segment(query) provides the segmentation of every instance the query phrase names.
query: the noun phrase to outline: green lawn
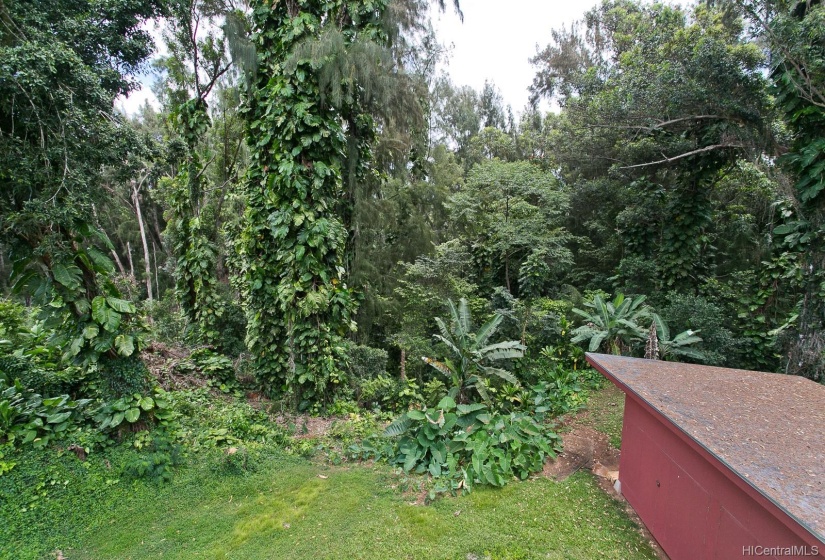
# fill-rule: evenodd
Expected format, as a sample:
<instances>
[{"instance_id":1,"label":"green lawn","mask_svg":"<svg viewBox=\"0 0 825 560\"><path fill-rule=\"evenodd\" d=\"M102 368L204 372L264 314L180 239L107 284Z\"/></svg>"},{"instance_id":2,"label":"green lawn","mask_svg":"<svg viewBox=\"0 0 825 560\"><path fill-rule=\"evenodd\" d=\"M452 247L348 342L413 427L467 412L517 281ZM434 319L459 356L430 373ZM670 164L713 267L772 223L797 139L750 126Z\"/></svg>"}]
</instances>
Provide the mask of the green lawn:
<instances>
[{"instance_id":1,"label":"green lawn","mask_svg":"<svg viewBox=\"0 0 825 560\"><path fill-rule=\"evenodd\" d=\"M587 408L576 422L580 424L588 426L609 436L610 444L616 448L620 448L625 394L612 383L607 382L603 387L592 392L587 403Z\"/></svg>"},{"instance_id":2,"label":"green lawn","mask_svg":"<svg viewBox=\"0 0 825 560\"><path fill-rule=\"evenodd\" d=\"M381 466L330 467L270 452L255 459L256 473L230 474L219 468L222 459L216 454L202 456L178 472L169 484L117 481L106 477L112 472L100 459L82 464L69 454L59 458L41 455L48 465L20 467L0 478L0 513L5 518L0 531L0 557L12 559L53 558L58 548L67 560L168 558L251 559L459 559L476 558L505 559L639 559L656 557L617 503L603 493L589 474L580 473L561 483L540 479L511 484L501 490L477 488L470 496L440 499L430 506L412 505L416 495L393 488L406 479ZM32 510L23 497L45 471L50 478Z\"/></svg>"}]
</instances>

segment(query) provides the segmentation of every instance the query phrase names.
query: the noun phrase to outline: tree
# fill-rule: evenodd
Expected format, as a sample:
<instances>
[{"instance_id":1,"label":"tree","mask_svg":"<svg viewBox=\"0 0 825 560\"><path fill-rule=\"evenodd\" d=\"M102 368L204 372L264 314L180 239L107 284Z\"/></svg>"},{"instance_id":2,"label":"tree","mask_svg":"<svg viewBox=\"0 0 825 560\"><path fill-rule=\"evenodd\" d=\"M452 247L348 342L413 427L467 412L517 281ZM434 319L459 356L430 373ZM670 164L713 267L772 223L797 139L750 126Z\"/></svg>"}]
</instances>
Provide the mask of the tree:
<instances>
[{"instance_id":1,"label":"tree","mask_svg":"<svg viewBox=\"0 0 825 560\"><path fill-rule=\"evenodd\" d=\"M553 96L564 108L562 135L574 141L560 147L562 164L582 182L601 181L600 187L627 190L609 229L619 229L624 256L655 265L656 288L696 289L715 267L715 249L708 237L714 225L711 192L721 176L742 158L756 158L770 142L770 106L759 49L743 37L743 22L726 11L700 3L691 12L660 4L647 5L625 0L607 2L586 15L585 25L556 33L554 42L532 61L540 67L532 88L535 96Z\"/></svg>"},{"instance_id":2,"label":"tree","mask_svg":"<svg viewBox=\"0 0 825 560\"><path fill-rule=\"evenodd\" d=\"M323 399L328 381L340 373L335 363L340 338L352 330L356 300L345 279L346 219L338 202L343 198L345 177L350 185L370 174L371 147L375 139L375 122L365 103L366 72L375 66L352 66L360 52L382 58L387 51L380 48L395 37L384 23L388 3L357 0L328 0L308 4L290 1L273 4L262 0L253 4L252 17L260 71L247 111L252 162L248 176L246 226L239 247L243 259L244 295L248 308L248 343L256 358L257 376L270 392L291 392L299 403ZM408 2L401 5L415 9L421 2Z\"/></svg>"},{"instance_id":3,"label":"tree","mask_svg":"<svg viewBox=\"0 0 825 560\"><path fill-rule=\"evenodd\" d=\"M164 190L168 192L168 222L167 233L175 260L176 295L191 325L196 327L199 340L220 347L223 341L221 325L224 319L225 303L218 292L219 235L222 206L231 185L240 142L233 147L223 146L221 177L226 177L221 183L210 186L208 168L219 156L208 142L212 121L209 114L210 95L230 69L224 37L218 30L216 23L229 12L229 6L221 0L174 0L171 4L164 39L170 54L156 61L156 67L165 71L162 96L165 101L174 132L185 146L177 175L166 182ZM236 154L229 157L230 150Z\"/></svg>"},{"instance_id":4,"label":"tree","mask_svg":"<svg viewBox=\"0 0 825 560\"><path fill-rule=\"evenodd\" d=\"M778 106L792 135L788 152L779 160L794 178L794 209L786 211L786 221L773 230L773 234L779 239L786 258L797 261L803 288L795 315L781 328L786 372L801 375L825 383L825 270L825 136L822 131L825 123L825 7L819 2L753 1L742 0L735 2L754 24L754 31L766 44L774 64L771 75Z\"/></svg>"},{"instance_id":5,"label":"tree","mask_svg":"<svg viewBox=\"0 0 825 560\"><path fill-rule=\"evenodd\" d=\"M255 356L257 377L270 393L292 392L298 402L323 398L328 381L339 373L335 364L337 341L353 327L352 316L357 304L344 278L345 228L335 209L342 192L342 167L346 144L341 113L322 101L320 79L308 58L298 58L287 65L294 48L303 38L320 34L327 23L337 25L348 41L378 32L377 18L386 5L373 6L359 1L328 1L305 6L294 2L256 2L252 13L261 72L250 99L247 117L252 161L248 176L246 224L239 247L243 259L244 295L248 309L248 346Z\"/></svg>"},{"instance_id":6,"label":"tree","mask_svg":"<svg viewBox=\"0 0 825 560\"><path fill-rule=\"evenodd\" d=\"M136 84L129 77L137 72L151 51L151 36L140 28L145 20L160 14L160 4L154 0L131 0L126 2L60 1L46 3L17 0L0 4L0 132L0 236L14 257L16 289L49 305L69 356L94 361L100 352L128 355L134 350L134 338L120 332L123 317L135 311L131 303L125 301L109 278L115 267L105 254L113 248L106 235L98 231L94 205L106 199L102 176L107 168L120 166L130 153L140 150L140 142L112 107L116 96L130 93Z\"/></svg>"},{"instance_id":7,"label":"tree","mask_svg":"<svg viewBox=\"0 0 825 560\"><path fill-rule=\"evenodd\" d=\"M451 197L448 205L452 227L473 247L490 253L490 267L496 280L500 279L509 292L539 297L550 286L559 284L566 270L572 263L572 255L567 245L572 238L562 225L568 206L568 196L560 187L552 175L527 162L504 163L494 160L481 163L471 170L463 187Z\"/></svg>"}]
</instances>

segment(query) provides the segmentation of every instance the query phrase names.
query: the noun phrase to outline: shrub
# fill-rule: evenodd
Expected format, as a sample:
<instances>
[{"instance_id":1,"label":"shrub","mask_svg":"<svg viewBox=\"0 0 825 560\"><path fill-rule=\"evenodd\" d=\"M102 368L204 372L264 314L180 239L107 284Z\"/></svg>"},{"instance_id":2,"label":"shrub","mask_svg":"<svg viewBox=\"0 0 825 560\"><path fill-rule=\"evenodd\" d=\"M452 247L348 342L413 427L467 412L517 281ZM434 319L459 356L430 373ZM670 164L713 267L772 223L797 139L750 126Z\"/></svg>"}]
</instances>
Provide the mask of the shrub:
<instances>
[{"instance_id":1,"label":"shrub","mask_svg":"<svg viewBox=\"0 0 825 560\"><path fill-rule=\"evenodd\" d=\"M674 332L680 332L688 330L701 331L702 342L699 346L705 356L703 363L714 365L729 365L729 356L735 356L741 344L725 326L726 320L722 308L701 296L671 292L667 298L667 305L661 309L660 314L672 328Z\"/></svg>"},{"instance_id":2,"label":"shrub","mask_svg":"<svg viewBox=\"0 0 825 560\"><path fill-rule=\"evenodd\" d=\"M359 381L357 387L358 401L361 406L368 409L379 409L387 411L394 411L405 410L412 405L424 403L424 398L416 381L411 379L404 380L392 378L387 375L380 375L374 378Z\"/></svg>"},{"instance_id":3,"label":"shrub","mask_svg":"<svg viewBox=\"0 0 825 560\"><path fill-rule=\"evenodd\" d=\"M127 426L131 424L133 432L139 428L146 428L156 421L165 426L170 426L174 416L167 394L160 389L155 389L151 395L136 393L124 396L104 404L94 411L94 418L98 425L98 429L102 432L116 430L121 433L125 421Z\"/></svg>"},{"instance_id":4,"label":"shrub","mask_svg":"<svg viewBox=\"0 0 825 560\"><path fill-rule=\"evenodd\" d=\"M525 413L493 414L485 404L458 404L450 397L445 397L436 408L409 411L386 428L384 436L400 436L394 447L390 462L399 465L406 471L429 474L441 480L439 491L471 490L474 484L502 486L515 476L522 479L543 468L544 460L560 451L560 438Z\"/></svg>"},{"instance_id":5,"label":"shrub","mask_svg":"<svg viewBox=\"0 0 825 560\"><path fill-rule=\"evenodd\" d=\"M18 383L10 386L0 380L0 441L23 445L30 444L38 448L44 447L52 441L68 434L81 421L81 412L90 401L86 399L74 401L67 395L49 398L44 398L40 395L24 388Z\"/></svg>"},{"instance_id":6,"label":"shrub","mask_svg":"<svg viewBox=\"0 0 825 560\"><path fill-rule=\"evenodd\" d=\"M119 398L125 395L148 393L151 389L150 377L148 369L143 361L136 354L125 358L121 357L116 358L102 357L98 363L100 381L99 390L104 400L110 400Z\"/></svg>"},{"instance_id":7,"label":"shrub","mask_svg":"<svg viewBox=\"0 0 825 560\"><path fill-rule=\"evenodd\" d=\"M193 450L242 445L254 442L263 444L272 443L279 445L289 442L289 435L285 429L272 422L265 412L258 410L247 403L233 400L217 400L210 396L206 388L193 391L182 391L168 394L171 402L171 410L176 413L178 426L175 433L179 440L187 442Z\"/></svg>"},{"instance_id":8,"label":"shrub","mask_svg":"<svg viewBox=\"0 0 825 560\"><path fill-rule=\"evenodd\" d=\"M209 384L225 393L237 391L241 388L236 376L234 364L230 358L209 348L199 348L191 353L188 358L178 363L175 367L176 371L186 374L199 374L207 379Z\"/></svg>"},{"instance_id":9,"label":"shrub","mask_svg":"<svg viewBox=\"0 0 825 560\"><path fill-rule=\"evenodd\" d=\"M372 379L387 374L388 354L385 350L361 345L353 345L346 349L346 358L349 372L355 380L365 379Z\"/></svg>"},{"instance_id":10,"label":"shrub","mask_svg":"<svg viewBox=\"0 0 825 560\"><path fill-rule=\"evenodd\" d=\"M449 326L440 318L434 318L441 334L433 336L447 348L451 356L442 362L425 357L424 361L449 379L451 386L449 392L450 397L463 404L471 401L476 392L485 402L491 402L490 396L486 390L486 380L493 377L515 385L520 384L512 373L504 369L485 365L491 362L523 357L525 347L518 341L509 341L492 344L488 343L502 321L504 316L498 314L475 331L472 326L471 317L467 300L462 297L457 308L452 301L448 300L451 317Z\"/></svg>"},{"instance_id":11,"label":"shrub","mask_svg":"<svg viewBox=\"0 0 825 560\"><path fill-rule=\"evenodd\" d=\"M158 433L152 435L151 443L141 455L128 462L124 468L124 474L133 478L143 478L159 482L167 482L171 480L174 467L182 464L182 447L172 441L164 434Z\"/></svg>"}]
</instances>

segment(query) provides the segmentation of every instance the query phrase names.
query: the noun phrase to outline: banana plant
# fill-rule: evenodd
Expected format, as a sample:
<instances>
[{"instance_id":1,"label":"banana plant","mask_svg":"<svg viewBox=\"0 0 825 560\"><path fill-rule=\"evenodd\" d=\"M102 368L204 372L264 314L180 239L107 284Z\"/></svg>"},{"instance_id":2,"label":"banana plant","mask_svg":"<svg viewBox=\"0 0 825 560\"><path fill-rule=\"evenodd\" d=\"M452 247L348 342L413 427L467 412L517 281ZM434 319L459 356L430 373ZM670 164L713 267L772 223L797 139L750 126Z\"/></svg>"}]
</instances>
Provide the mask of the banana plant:
<instances>
[{"instance_id":1,"label":"banana plant","mask_svg":"<svg viewBox=\"0 0 825 560\"><path fill-rule=\"evenodd\" d=\"M704 361L707 357L704 352L696 348L691 348L690 346L703 341L702 337L696 336L699 330L691 330L683 331L670 339L670 331L667 325L657 313L651 313L658 340L658 354L661 360L671 361L679 357L685 357L694 359L700 361Z\"/></svg>"},{"instance_id":2,"label":"banana plant","mask_svg":"<svg viewBox=\"0 0 825 560\"><path fill-rule=\"evenodd\" d=\"M435 369L449 378L452 384L448 395L461 404L470 402L471 393L476 392L486 403L491 401L485 381L491 377L497 377L518 387L520 383L512 373L504 369L487 365L491 362L522 357L526 348L518 341L508 341L492 344L488 344L503 319L502 315L498 314L473 333L471 316L466 299L462 297L457 308L452 300L448 300L451 317L449 326L441 317L434 319L441 333L433 336L451 351L452 356L440 361L425 357L424 361Z\"/></svg>"},{"instance_id":3,"label":"banana plant","mask_svg":"<svg viewBox=\"0 0 825 560\"><path fill-rule=\"evenodd\" d=\"M601 348L614 355L620 355L628 353L633 342L643 341L647 335L640 323L650 318L651 314L650 308L643 304L647 296L640 296L634 299L626 298L621 292L611 301L605 302L601 295L596 295L591 302L587 302L583 305L589 309L585 310L574 308L573 312L584 318L585 324L574 330L572 342L577 343L589 341L588 351L595 352Z\"/></svg>"}]
</instances>

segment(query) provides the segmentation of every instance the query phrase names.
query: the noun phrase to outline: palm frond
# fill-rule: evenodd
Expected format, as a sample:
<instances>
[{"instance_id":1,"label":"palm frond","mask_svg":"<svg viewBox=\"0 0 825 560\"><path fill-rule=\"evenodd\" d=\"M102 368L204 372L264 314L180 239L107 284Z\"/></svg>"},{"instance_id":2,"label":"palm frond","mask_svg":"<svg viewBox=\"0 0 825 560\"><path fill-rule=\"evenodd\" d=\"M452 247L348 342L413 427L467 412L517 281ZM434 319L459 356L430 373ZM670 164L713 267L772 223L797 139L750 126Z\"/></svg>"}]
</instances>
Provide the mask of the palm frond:
<instances>
[{"instance_id":1,"label":"palm frond","mask_svg":"<svg viewBox=\"0 0 825 560\"><path fill-rule=\"evenodd\" d=\"M599 348L601 344L608 334L607 331L602 331L597 333L590 339L589 350L591 352L596 352Z\"/></svg>"},{"instance_id":2,"label":"palm frond","mask_svg":"<svg viewBox=\"0 0 825 560\"><path fill-rule=\"evenodd\" d=\"M444 337L440 335L433 335L433 338L443 343L455 353L460 356L460 351L457 346L453 342L453 341Z\"/></svg>"},{"instance_id":3,"label":"palm frond","mask_svg":"<svg viewBox=\"0 0 825 560\"><path fill-rule=\"evenodd\" d=\"M438 371L450 377L454 374L447 365L442 362L437 361L427 357L422 357L423 361Z\"/></svg>"},{"instance_id":4,"label":"palm frond","mask_svg":"<svg viewBox=\"0 0 825 560\"><path fill-rule=\"evenodd\" d=\"M490 345L478 350L477 352L483 359L494 360L514 358L518 358L523 357L526 347L518 341L508 341L491 345Z\"/></svg>"},{"instance_id":5,"label":"palm frond","mask_svg":"<svg viewBox=\"0 0 825 560\"><path fill-rule=\"evenodd\" d=\"M702 351L698 349L694 348L680 347L669 347L669 354L687 357L697 360L702 361L707 359L707 355Z\"/></svg>"},{"instance_id":6,"label":"palm frond","mask_svg":"<svg viewBox=\"0 0 825 560\"><path fill-rule=\"evenodd\" d=\"M442 338L450 341L455 346L455 342L451 332L444 321L439 316L434 319Z\"/></svg>"},{"instance_id":7,"label":"palm frond","mask_svg":"<svg viewBox=\"0 0 825 560\"><path fill-rule=\"evenodd\" d=\"M695 333L700 331L689 331L691 330L678 334L670 343L675 347L679 347L691 345L703 341L701 337L695 335Z\"/></svg>"},{"instance_id":8,"label":"palm frond","mask_svg":"<svg viewBox=\"0 0 825 560\"><path fill-rule=\"evenodd\" d=\"M651 313L651 317L656 326L657 335L660 341L670 341L670 334L669 329L667 325L657 313Z\"/></svg>"},{"instance_id":9,"label":"palm frond","mask_svg":"<svg viewBox=\"0 0 825 560\"><path fill-rule=\"evenodd\" d=\"M491 398L484 383L480 379L476 378L467 385L476 389L484 402L491 405L492 401Z\"/></svg>"},{"instance_id":10,"label":"palm frond","mask_svg":"<svg viewBox=\"0 0 825 560\"><path fill-rule=\"evenodd\" d=\"M589 320L592 318L592 314L586 311L577 308L573 308L571 311L576 314L584 318Z\"/></svg>"},{"instance_id":11,"label":"palm frond","mask_svg":"<svg viewBox=\"0 0 825 560\"><path fill-rule=\"evenodd\" d=\"M464 333L468 334L472 331L471 318L466 298L461 298L459 302L459 306L458 310L461 328Z\"/></svg>"}]
</instances>

